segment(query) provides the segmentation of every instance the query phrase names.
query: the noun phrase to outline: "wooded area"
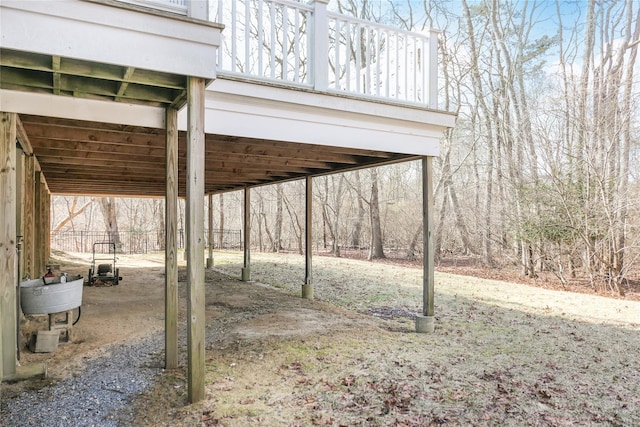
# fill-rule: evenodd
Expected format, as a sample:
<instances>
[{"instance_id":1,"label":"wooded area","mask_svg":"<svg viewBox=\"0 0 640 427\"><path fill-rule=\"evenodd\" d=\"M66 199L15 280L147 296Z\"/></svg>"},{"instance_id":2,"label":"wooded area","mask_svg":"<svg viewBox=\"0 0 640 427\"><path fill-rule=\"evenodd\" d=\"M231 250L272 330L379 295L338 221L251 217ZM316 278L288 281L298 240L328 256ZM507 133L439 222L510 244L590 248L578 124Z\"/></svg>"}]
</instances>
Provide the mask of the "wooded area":
<instances>
[{"instance_id":1,"label":"wooded area","mask_svg":"<svg viewBox=\"0 0 640 427\"><path fill-rule=\"evenodd\" d=\"M342 0L334 5L342 12L412 30L441 29L439 45L440 65L440 108L458 113L457 126L442 139L440 157L434 160L435 242L436 258L458 255L477 255L486 266L519 265L523 274L534 277L542 270L553 272L562 283L577 277L586 277L591 285L623 293L624 280L632 278L639 254L638 175L631 166L638 156L638 115L637 52L640 41L640 8L633 1L542 2L519 2L488 0L473 2L427 1ZM338 255L348 248L367 249L370 258L380 258L391 252L411 259L421 256L421 174L418 161L314 178L314 248ZM120 231L164 230L164 200L153 199L94 199L78 197L54 197L51 231L103 229L116 234ZM304 251L304 180L251 189L252 246L261 251ZM243 194L235 192L214 196L213 223L214 229L241 230ZM179 205L179 227L184 229L184 205Z\"/></svg>"}]
</instances>

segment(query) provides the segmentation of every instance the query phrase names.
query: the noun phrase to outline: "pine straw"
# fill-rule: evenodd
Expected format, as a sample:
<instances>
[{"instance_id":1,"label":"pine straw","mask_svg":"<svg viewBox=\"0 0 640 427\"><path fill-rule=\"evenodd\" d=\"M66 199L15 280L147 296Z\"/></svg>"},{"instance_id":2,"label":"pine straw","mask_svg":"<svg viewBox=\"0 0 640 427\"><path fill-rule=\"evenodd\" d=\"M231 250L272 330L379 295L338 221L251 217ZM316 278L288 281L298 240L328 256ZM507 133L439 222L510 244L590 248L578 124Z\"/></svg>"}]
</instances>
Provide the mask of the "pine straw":
<instances>
[{"instance_id":1,"label":"pine straw","mask_svg":"<svg viewBox=\"0 0 640 427\"><path fill-rule=\"evenodd\" d=\"M280 426L285 425L394 425L399 426L458 425L640 425L640 373L636 366L640 343L640 302L542 289L516 284L444 274L436 274L436 334L414 334L412 316L420 311L422 282L420 270L353 260L315 257L313 274L315 298L328 303L309 303L285 294L299 295L304 273L304 258L294 255L252 254L252 279L275 286L284 293L227 279L225 287L239 293L259 288L264 302L259 313L247 314L252 307L228 309L224 333L207 347L207 399L200 404L184 407L184 374L165 375L152 393L140 397L137 410L139 424L170 425ZM302 326L305 322L273 323L274 334L247 334L262 316L274 316L299 305L304 310L325 313L335 321L324 328L308 334L284 333ZM237 277L241 266L241 253L216 253L215 266ZM347 310L331 309L332 304Z\"/></svg>"}]
</instances>

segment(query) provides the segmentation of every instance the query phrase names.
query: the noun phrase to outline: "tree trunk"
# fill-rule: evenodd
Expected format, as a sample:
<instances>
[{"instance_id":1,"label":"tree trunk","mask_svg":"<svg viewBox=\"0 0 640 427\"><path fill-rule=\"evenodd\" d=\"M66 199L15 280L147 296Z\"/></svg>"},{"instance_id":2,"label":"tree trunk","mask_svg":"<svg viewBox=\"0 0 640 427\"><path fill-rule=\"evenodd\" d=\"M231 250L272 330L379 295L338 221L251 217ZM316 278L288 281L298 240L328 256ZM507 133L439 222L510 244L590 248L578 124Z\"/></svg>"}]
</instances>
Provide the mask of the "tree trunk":
<instances>
[{"instance_id":1,"label":"tree trunk","mask_svg":"<svg viewBox=\"0 0 640 427\"><path fill-rule=\"evenodd\" d=\"M163 200L154 200L153 207L153 216L154 214L156 225L157 223L156 230L162 230L158 232L156 239L158 247L162 250L165 250L165 243L166 245L165 236L165 205Z\"/></svg>"},{"instance_id":2,"label":"tree trunk","mask_svg":"<svg viewBox=\"0 0 640 427\"><path fill-rule=\"evenodd\" d=\"M360 249L362 242L361 244L362 229L364 221L365 211L364 203L362 197L360 197L361 191L361 183L360 174L357 169L354 173L356 189L357 211L356 218L353 225L352 242L352 247L356 249Z\"/></svg>"},{"instance_id":3,"label":"tree trunk","mask_svg":"<svg viewBox=\"0 0 640 427\"><path fill-rule=\"evenodd\" d=\"M282 184L276 184L276 214L274 228L274 243L273 252L280 252L282 249L282 242L283 212L283 191Z\"/></svg>"},{"instance_id":4,"label":"tree trunk","mask_svg":"<svg viewBox=\"0 0 640 427\"><path fill-rule=\"evenodd\" d=\"M219 194L219 223L218 244L218 248L223 250L224 244L224 229L225 225L224 206L224 194Z\"/></svg>"},{"instance_id":5,"label":"tree trunk","mask_svg":"<svg viewBox=\"0 0 640 427\"><path fill-rule=\"evenodd\" d=\"M377 169L372 167L371 172L371 186L370 211L371 233L371 245L368 260L377 259L385 258L383 246L383 241L381 223L380 217L378 180Z\"/></svg>"},{"instance_id":6,"label":"tree trunk","mask_svg":"<svg viewBox=\"0 0 640 427\"><path fill-rule=\"evenodd\" d=\"M107 234L110 242L115 243L117 249L120 245L120 240L118 228L117 215L116 202L115 198L111 197L106 198L104 197L100 199L100 204L105 225L105 231Z\"/></svg>"},{"instance_id":7,"label":"tree trunk","mask_svg":"<svg viewBox=\"0 0 640 427\"><path fill-rule=\"evenodd\" d=\"M407 250L406 258L409 260L416 260L417 258L415 252L421 236L422 236L422 232L423 226L422 221L413 234ZM439 259L439 253L434 248L434 253L437 262Z\"/></svg>"},{"instance_id":8,"label":"tree trunk","mask_svg":"<svg viewBox=\"0 0 640 427\"><path fill-rule=\"evenodd\" d=\"M291 221L291 225L295 235L298 247L298 253L302 256L304 253L303 249L302 236L302 226L300 222L299 218L295 209L290 203L287 197L283 195L283 201Z\"/></svg>"}]
</instances>

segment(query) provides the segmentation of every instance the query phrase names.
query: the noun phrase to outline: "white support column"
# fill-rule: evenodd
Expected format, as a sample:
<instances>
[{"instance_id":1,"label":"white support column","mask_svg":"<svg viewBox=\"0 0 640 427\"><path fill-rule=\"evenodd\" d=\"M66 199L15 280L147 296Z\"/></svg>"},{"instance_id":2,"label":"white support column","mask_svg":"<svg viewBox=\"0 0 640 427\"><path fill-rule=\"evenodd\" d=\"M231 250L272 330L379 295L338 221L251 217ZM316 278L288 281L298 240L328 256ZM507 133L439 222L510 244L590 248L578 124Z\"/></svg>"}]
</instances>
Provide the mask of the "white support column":
<instances>
[{"instance_id":1,"label":"white support column","mask_svg":"<svg viewBox=\"0 0 640 427\"><path fill-rule=\"evenodd\" d=\"M309 299L313 299L312 268L312 199L312 177L308 176L306 180L305 217L305 282L302 286L302 298Z\"/></svg>"},{"instance_id":2,"label":"white support column","mask_svg":"<svg viewBox=\"0 0 640 427\"><path fill-rule=\"evenodd\" d=\"M187 289L188 299L187 303L188 341L188 397L190 402L194 403L204 399L205 395L204 379L205 375L205 322L204 255L204 211L205 155L204 108L205 83L203 78L189 77L187 103L188 112L187 157L187 198L186 202L187 230Z\"/></svg>"},{"instance_id":3,"label":"white support column","mask_svg":"<svg viewBox=\"0 0 640 427\"><path fill-rule=\"evenodd\" d=\"M241 273L241 281L251 281L250 249L251 241L250 236L251 236L250 213L250 187L245 187L244 192L243 217L243 236L244 258L244 264Z\"/></svg>"},{"instance_id":4,"label":"white support column","mask_svg":"<svg viewBox=\"0 0 640 427\"><path fill-rule=\"evenodd\" d=\"M315 89L321 91L326 91L328 87L329 40L328 27L328 18L327 7L329 0L313 0L314 11L313 14L312 42L311 63L312 81Z\"/></svg>"},{"instance_id":5,"label":"white support column","mask_svg":"<svg viewBox=\"0 0 640 427\"><path fill-rule=\"evenodd\" d=\"M165 196L165 369L176 369L178 365L178 289L177 240L178 196L178 127L177 123L178 111L169 107L166 112L166 172L165 183L166 187Z\"/></svg>"},{"instance_id":6,"label":"white support column","mask_svg":"<svg viewBox=\"0 0 640 427\"><path fill-rule=\"evenodd\" d=\"M16 142L16 114L1 112L0 117L0 342L1 346L0 351L0 380L13 377L16 373L17 357L17 343L16 324L17 320L16 301L17 266L16 251Z\"/></svg>"},{"instance_id":7,"label":"white support column","mask_svg":"<svg viewBox=\"0 0 640 427\"><path fill-rule=\"evenodd\" d=\"M433 180L432 157L422 157L423 212L423 314L416 317L416 331L422 333L433 333L435 328L434 319L434 259L432 234L433 224L433 215L432 215L434 203L433 190Z\"/></svg>"}]
</instances>

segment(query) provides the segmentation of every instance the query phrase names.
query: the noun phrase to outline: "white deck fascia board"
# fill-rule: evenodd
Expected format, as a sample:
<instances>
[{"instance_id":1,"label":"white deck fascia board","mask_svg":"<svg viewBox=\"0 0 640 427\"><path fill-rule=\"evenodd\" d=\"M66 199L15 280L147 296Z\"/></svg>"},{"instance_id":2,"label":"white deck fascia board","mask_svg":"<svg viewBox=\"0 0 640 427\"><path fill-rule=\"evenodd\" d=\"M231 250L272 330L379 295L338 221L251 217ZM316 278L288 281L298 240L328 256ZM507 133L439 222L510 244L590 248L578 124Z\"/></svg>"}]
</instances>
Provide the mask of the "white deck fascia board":
<instances>
[{"instance_id":1,"label":"white deck fascia board","mask_svg":"<svg viewBox=\"0 0 640 427\"><path fill-rule=\"evenodd\" d=\"M3 0L0 4L0 47L10 49L52 55L102 63L127 66L143 69L213 79L216 73L216 52L219 45L222 26L209 22L180 19L97 3L74 0L54 1L50 0L28 1Z\"/></svg>"},{"instance_id":2,"label":"white deck fascia board","mask_svg":"<svg viewBox=\"0 0 640 427\"><path fill-rule=\"evenodd\" d=\"M123 103L60 96L7 90L0 90L0 111L60 118L149 127L161 129L165 127L165 108Z\"/></svg>"},{"instance_id":3,"label":"white deck fascia board","mask_svg":"<svg viewBox=\"0 0 640 427\"><path fill-rule=\"evenodd\" d=\"M360 149L367 149L415 155L438 156L439 144L443 131L455 124L455 116L442 112L360 100L331 95L286 89L242 82L231 82L220 79L212 83L207 90L205 105L206 110L205 133L219 134ZM186 130L186 112L182 110L179 117L179 127Z\"/></svg>"},{"instance_id":4,"label":"white deck fascia board","mask_svg":"<svg viewBox=\"0 0 640 427\"><path fill-rule=\"evenodd\" d=\"M226 94L248 98L278 101L288 104L296 104L302 106L315 107L343 112L356 112L377 117L384 117L419 123L430 123L448 127L455 126L456 115L455 114L412 105L404 105L400 103L390 102L383 99L360 99L350 96L346 93L342 95L334 93L322 93L302 88L276 86L262 82L253 83L246 81L232 80L221 77L212 82L207 88L208 92Z\"/></svg>"}]
</instances>

